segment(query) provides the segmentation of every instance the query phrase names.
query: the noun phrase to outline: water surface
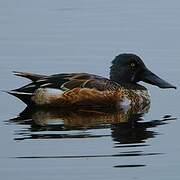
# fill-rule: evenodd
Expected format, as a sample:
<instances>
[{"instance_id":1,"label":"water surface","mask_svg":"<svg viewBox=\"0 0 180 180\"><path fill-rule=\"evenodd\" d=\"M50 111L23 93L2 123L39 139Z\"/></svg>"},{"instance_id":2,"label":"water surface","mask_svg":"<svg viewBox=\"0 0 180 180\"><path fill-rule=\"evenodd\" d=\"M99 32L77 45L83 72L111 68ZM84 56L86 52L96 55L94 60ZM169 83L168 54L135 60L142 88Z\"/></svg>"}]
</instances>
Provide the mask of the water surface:
<instances>
[{"instance_id":1,"label":"water surface","mask_svg":"<svg viewBox=\"0 0 180 180\"><path fill-rule=\"evenodd\" d=\"M179 87L180 64L179 57L180 40L179 36L180 28L180 4L178 0L170 1L153 1L146 2L141 0L131 1L104 1L98 0L86 1L82 0L72 1L40 0L36 1L0 0L0 63L1 69L0 73L1 89L6 90L18 87L28 82L27 80L13 76L11 72L14 70L50 74L64 72L86 72L108 76L110 63L113 58L120 53L132 52L141 56L149 68L160 76ZM1 116L0 127L0 140L1 144L0 155L0 175L2 179L80 179L149 179L178 180L180 176L179 170L180 166L179 152L180 148L179 140L179 105L179 90L163 90L147 85L151 95L151 109L141 117L137 116L128 117L124 122L117 122L117 112L110 112L105 114L81 113L73 112L65 114L56 114L49 112L54 117L60 117L49 122L37 115L48 112L31 112L24 117L18 115L26 108L20 101L4 93L0 93L0 112Z\"/></svg>"}]
</instances>

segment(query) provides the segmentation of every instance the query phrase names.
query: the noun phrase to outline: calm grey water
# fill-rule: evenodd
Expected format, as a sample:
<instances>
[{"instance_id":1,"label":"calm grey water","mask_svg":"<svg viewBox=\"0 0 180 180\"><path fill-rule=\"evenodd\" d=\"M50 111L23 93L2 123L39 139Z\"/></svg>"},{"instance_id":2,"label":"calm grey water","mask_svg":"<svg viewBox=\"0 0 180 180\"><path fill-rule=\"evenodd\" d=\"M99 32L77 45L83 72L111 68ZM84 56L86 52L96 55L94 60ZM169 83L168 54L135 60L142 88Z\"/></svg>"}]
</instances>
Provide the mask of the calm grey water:
<instances>
[{"instance_id":1,"label":"calm grey water","mask_svg":"<svg viewBox=\"0 0 180 180\"><path fill-rule=\"evenodd\" d=\"M137 0L133 1L105 0L79 0L73 1L59 0L33 0L29 1L13 0L0 0L0 81L1 85L0 89L7 90L18 87L28 82L22 78L18 78L12 75L13 70L50 74L64 72L88 72L108 76L110 62L117 54L125 52L132 52L140 55L151 70L178 87L180 87L180 9L180 2L176 0L171 1L153 0L149 1ZM134 125L126 123L113 126L111 123L97 123L91 120L87 121L91 114L76 122L62 120L49 125L40 122L36 123L29 119L24 120L14 119L26 107L20 101L4 93L0 93L0 179L28 180L33 179L109 179L155 179L180 180L180 155L179 130L180 124L179 120L180 114L179 108L180 104L179 99L180 95L179 90L163 90L147 85L151 95L151 109L143 118ZM162 118L167 115L171 115L171 118Z\"/></svg>"}]
</instances>

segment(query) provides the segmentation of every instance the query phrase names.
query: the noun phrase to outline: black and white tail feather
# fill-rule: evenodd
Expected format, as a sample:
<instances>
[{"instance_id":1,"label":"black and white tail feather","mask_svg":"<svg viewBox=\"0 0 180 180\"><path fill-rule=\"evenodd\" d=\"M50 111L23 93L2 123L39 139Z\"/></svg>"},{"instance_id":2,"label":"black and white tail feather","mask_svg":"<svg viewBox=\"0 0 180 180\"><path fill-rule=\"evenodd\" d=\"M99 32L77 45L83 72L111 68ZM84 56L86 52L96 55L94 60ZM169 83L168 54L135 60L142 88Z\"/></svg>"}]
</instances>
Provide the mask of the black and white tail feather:
<instances>
[{"instance_id":1,"label":"black and white tail feather","mask_svg":"<svg viewBox=\"0 0 180 180\"><path fill-rule=\"evenodd\" d=\"M23 72L13 71L14 75L23 77L28 79L32 82L27 85L20 88L8 91L3 91L18 98L26 104L29 105L31 105L32 102L31 99L34 94L34 91L32 87L34 87L36 86L32 84L42 78L43 78L47 77L42 75L36 74Z\"/></svg>"},{"instance_id":2,"label":"black and white tail feather","mask_svg":"<svg viewBox=\"0 0 180 180\"><path fill-rule=\"evenodd\" d=\"M32 81L28 84L24 86L17 89L12 90L8 91L4 91L18 98L22 101L27 105L31 105L33 104L32 99L32 97L37 89L40 88L56 88L60 89L60 85L64 83L65 81L64 79L63 81L63 77L67 75L68 74L62 74L62 78L61 77L60 79L58 75L58 80L59 81L55 81L57 80L56 75L55 76L54 74L52 79L51 76L42 75L31 73L23 72L13 71L14 75L26 78Z\"/></svg>"}]
</instances>

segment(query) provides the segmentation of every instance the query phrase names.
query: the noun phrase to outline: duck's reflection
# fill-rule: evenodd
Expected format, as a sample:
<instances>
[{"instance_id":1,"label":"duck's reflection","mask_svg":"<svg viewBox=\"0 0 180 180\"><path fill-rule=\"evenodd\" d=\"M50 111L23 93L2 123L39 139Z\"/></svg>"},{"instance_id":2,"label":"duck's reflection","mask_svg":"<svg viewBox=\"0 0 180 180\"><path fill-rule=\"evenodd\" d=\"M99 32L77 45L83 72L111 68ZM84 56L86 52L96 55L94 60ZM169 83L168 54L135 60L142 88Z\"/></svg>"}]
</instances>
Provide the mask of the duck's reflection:
<instances>
[{"instance_id":1,"label":"duck's reflection","mask_svg":"<svg viewBox=\"0 0 180 180\"><path fill-rule=\"evenodd\" d=\"M18 117L8 121L18 124L29 125L28 128L16 132L18 136L15 140L34 139L45 139L64 138L68 138L99 137L106 136L104 135L94 135L90 133L86 133L87 128L88 129L111 128L111 135L114 141L117 142L115 147L124 144L141 143L145 141L146 139L154 137L156 134L152 129L150 130L148 129L166 123L167 119L157 120L153 120L146 122L142 120L143 115L149 111L149 105L148 105L140 109L132 108L127 111L123 109L118 110L100 109L90 109L92 110L84 109L60 109L38 108L27 107ZM76 133L72 134L73 130L84 130L83 133Z\"/></svg>"},{"instance_id":2,"label":"duck's reflection","mask_svg":"<svg viewBox=\"0 0 180 180\"><path fill-rule=\"evenodd\" d=\"M96 138L104 136L111 136L114 142L114 148L123 148L123 151L114 154L82 155L77 155L67 156L63 155L55 156L21 156L15 158L89 158L93 157L94 158L117 157L142 156L157 155L162 153L156 152L144 152L142 149L137 151L134 147L141 146L147 146L145 142L147 139L155 137L157 133L152 128L166 123L173 118L167 116L160 120L156 120L144 121L142 116L147 113L149 109L149 106L146 106L140 109L136 109L132 108L127 111L123 110L92 109L91 110L87 109L63 109L27 108L16 118L9 120L9 122L18 124L24 126L18 131L16 131L16 136L15 140L36 139L49 139L82 138ZM135 164L122 164L113 166L117 168L132 167L140 167L147 166L144 164ZM95 129L106 129L111 133L107 134L97 135L94 131L98 131ZM94 132L89 132L90 128ZM129 150L124 149L125 148Z\"/></svg>"}]
</instances>

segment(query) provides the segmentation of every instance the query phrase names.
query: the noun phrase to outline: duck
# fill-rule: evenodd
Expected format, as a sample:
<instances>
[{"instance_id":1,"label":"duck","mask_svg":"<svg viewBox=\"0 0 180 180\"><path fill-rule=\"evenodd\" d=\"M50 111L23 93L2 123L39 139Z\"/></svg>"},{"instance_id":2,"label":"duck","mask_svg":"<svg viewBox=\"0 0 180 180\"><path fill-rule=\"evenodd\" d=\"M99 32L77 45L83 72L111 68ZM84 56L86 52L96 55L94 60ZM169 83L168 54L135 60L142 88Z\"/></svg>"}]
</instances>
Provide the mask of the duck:
<instances>
[{"instance_id":1,"label":"duck","mask_svg":"<svg viewBox=\"0 0 180 180\"><path fill-rule=\"evenodd\" d=\"M45 107L89 107L108 107L128 109L130 107L134 107L141 108L146 106L150 104L150 96L148 92L147 88L138 83L141 81L158 87L164 89L168 88L172 88L176 89L176 86L173 85L162 79L147 68L143 61L138 55L130 53L125 53L117 56L112 60L110 68L110 73L109 78L103 77L98 75L86 73L63 73L51 75L43 75L31 73L14 71L14 75L28 78L31 82L17 89L11 90L6 92L18 98L22 101L28 106Z\"/></svg>"}]
</instances>

